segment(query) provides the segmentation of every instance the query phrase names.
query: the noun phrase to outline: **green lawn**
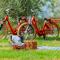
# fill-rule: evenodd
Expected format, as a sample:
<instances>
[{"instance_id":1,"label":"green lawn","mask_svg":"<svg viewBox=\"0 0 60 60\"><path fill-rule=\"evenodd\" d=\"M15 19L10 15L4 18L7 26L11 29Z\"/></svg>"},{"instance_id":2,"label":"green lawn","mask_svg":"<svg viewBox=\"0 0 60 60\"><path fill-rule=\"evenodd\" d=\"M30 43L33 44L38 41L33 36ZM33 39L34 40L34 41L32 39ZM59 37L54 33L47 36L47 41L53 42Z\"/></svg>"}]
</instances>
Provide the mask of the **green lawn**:
<instances>
[{"instance_id":1,"label":"green lawn","mask_svg":"<svg viewBox=\"0 0 60 60\"><path fill-rule=\"evenodd\" d=\"M0 59L3 59L1 60L5 59L6 60L6 59L11 60L25 60L23 59L28 60L54 60L57 59L55 60L59 59L60 60L60 51L56 51L46 50L39 50L41 51L37 50L15 50L9 49L11 50L7 49L9 50L0 50Z\"/></svg>"},{"instance_id":2,"label":"green lawn","mask_svg":"<svg viewBox=\"0 0 60 60\"><path fill-rule=\"evenodd\" d=\"M37 36L36 40L38 43L37 42L38 46L60 46L60 38L57 39L57 40L54 38L49 38L46 40L42 39L44 38L38 37Z\"/></svg>"},{"instance_id":3,"label":"green lawn","mask_svg":"<svg viewBox=\"0 0 60 60\"><path fill-rule=\"evenodd\" d=\"M0 60L60 60L60 51L58 50L53 50L55 51L51 50L15 50L11 47L0 47ZM60 42L58 38L58 40L56 40L53 38L49 38L49 40L44 40L44 39L40 37L41 38L37 37L35 40L37 41L39 47L40 46L44 46L42 45L47 46L60 46ZM2 39L4 40L0 40L0 43L8 43L8 40L6 39Z\"/></svg>"}]
</instances>

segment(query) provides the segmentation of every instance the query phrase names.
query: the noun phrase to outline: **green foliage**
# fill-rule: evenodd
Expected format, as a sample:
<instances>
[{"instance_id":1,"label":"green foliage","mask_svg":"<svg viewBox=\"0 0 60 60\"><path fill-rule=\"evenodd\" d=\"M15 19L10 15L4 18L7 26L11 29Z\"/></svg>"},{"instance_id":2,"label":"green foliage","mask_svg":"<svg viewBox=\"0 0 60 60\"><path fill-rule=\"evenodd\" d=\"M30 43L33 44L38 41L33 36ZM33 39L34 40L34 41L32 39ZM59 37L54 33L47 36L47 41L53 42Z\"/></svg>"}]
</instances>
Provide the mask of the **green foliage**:
<instances>
[{"instance_id":1,"label":"green foliage","mask_svg":"<svg viewBox=\"0 0 60 60\"><path fill-rule=\"evenodd\" d=\"M58 4L58 0L4 0L0 0L0 18L5 16L7 12L6 13L7 8L9 10L8 13L9 16L14 17L19 16L19 17L23 15L28 16L32 16L33 15L38 16L38 13L42 11L41 9L46 3L48 1L50 2L52 6L49 8L51 8L53 13L54 13L54 15L55 17L57 12L54 11L56 7ZM59 14L58 12L57 16ZM43 14L43 13L42 12L42 14Z\"/></svg>"},{"instance_id":2,"label":"green foliage","mask_svg":"<svg viewBox=\"0 0 60 60\"><path fill-rule=\"evenodd\" d=\"M0 15L3 16L5 15L7 9L9 9L9 10L8 14L13 17L25 15L25 16L29 16L34 14L35 15L37 13L38 9L39 8L37 2L38 4L39 0L2 0L0 3L1 3L0 6L0 13L1 11ZM33 11L34 12L31 11L32 9Z\"/></svg>"}]
</instances>

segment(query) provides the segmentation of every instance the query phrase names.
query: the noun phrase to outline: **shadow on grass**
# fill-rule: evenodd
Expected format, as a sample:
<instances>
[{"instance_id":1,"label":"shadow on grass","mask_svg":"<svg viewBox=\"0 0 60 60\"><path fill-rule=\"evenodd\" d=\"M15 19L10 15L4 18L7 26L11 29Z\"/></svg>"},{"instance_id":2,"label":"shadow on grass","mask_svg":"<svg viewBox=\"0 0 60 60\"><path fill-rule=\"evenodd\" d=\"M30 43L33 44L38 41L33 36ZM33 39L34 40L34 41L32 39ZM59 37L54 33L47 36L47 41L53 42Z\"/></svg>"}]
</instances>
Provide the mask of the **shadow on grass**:
<instances>
[{"instance_id":1,"label":"shadow on grass","mask_svg":"<svg viewBox=\"0 0 60 60\"><path fill-rule=\"evenodd\" d=\"M38 40L42 40L46 41L49 40L47 41L58 40L59 42L60 38L60 37L46 37L46 39L45 39L42 37L37 37L34 39Z\"/></svg>"}]
</instances>

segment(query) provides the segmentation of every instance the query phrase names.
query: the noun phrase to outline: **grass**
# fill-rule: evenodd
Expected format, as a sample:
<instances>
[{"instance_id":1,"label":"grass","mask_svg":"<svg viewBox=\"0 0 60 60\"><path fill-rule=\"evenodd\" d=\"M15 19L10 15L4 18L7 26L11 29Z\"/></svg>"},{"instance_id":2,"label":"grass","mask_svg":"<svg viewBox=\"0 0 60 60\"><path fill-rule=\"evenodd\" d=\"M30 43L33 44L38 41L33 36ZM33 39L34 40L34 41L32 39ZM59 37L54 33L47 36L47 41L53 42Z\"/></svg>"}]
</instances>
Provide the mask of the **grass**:
<instances>
[{"instance_id":1,"label":"grass","mask_svg":"<svg viewBox=\"0 0 60 60\"><path fill-rule=\"evenodd\" d=\"M57 39L57 40L54 38L49 38L46 40L42 39L44 38L38 37L36 39L37 43L38 41L38 46L60 46L60 38Z\"/></svg>"},{"instance_id":2,"label":"grass","mask_svg":"<svg viewBox=\"0 0 60 60\"><path fill-rule=\"evenodd\" d=\"M24 60L25 59L25 60L28 60L29 59L29 60L36 60L37 59L37 60L53 60L53 59L60 59L60 51L43 50L43 51L40 50L39 52L38 50L0 50L0 59L11 59L11 60L15 60L18 59L18 60ZM52 53L54 53L52 54ZM4 52L4 53L3 52ZM3 54L2 53L3 53Z\"/></svg>"},{"instance_id":3,"label":"grass","mask_svg":"<svg viewBox=\"0 0 60 60\"><path fill-rule=\"evenodd\" d=\"M53 50L55 51L51 50L24 50L26 49L22 50L15 50L11 48L13 47L0 47L0 60L60 60L60 51L58 50ZM38 44L38 46L60 46L60 42L59 39L57 40L53 38L50 38L47 40L42 39L44 38L38 37L34 40L36 40ZM4 40L0 40L0 43L8 43L8 40L6 39L2 39Z\"/></svg>"}]
</instances>

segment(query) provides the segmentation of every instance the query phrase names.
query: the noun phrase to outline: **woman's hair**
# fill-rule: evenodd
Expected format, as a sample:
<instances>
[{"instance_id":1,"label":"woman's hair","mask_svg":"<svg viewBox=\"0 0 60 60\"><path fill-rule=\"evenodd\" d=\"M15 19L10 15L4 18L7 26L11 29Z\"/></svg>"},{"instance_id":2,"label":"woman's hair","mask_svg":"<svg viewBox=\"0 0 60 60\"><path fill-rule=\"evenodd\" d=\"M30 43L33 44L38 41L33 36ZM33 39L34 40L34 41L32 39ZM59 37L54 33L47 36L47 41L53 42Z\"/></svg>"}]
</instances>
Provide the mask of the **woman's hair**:
<instances>
[{"instance_id":1,"label":"woman's hair","mask_svg":"<svg viewBox=\"0 0 60 60\"><path fill-rule=\"evenodd\" d=\"M52 21L49 17L49 19L45 18L43 19L51 23L52 23Z\"/></svg>"},{"instance_id":2,"label":"woman's hair","mask_svg":"<svg viewBox=\"0 0 60 60\"><path fill-rule=\"evenodd\" d=\"M20 17L18 21L22 20L21 19L21 17Z\"/></svg>"},{"instance_id":3,"label":"woman's hair","mask_svg":"<svg viewBox=\"0 0 60 60\"><path fill-rule=\"evenodd\" d=\"M26 21L26 17L25 16L21 16L23 17L20 17L18 21L22 20Z\"/></svg>"},{"instance_id":4,"label":"woman's hair","mask_svg":"<svg viewBox=\"0 0 60 60\"><path fill-rule=\"evenodd\" d=\"M44 20L48 21L47 17L46 19L45 17Z\"/></svg>"}]
</instances>

